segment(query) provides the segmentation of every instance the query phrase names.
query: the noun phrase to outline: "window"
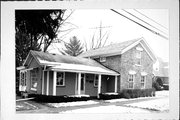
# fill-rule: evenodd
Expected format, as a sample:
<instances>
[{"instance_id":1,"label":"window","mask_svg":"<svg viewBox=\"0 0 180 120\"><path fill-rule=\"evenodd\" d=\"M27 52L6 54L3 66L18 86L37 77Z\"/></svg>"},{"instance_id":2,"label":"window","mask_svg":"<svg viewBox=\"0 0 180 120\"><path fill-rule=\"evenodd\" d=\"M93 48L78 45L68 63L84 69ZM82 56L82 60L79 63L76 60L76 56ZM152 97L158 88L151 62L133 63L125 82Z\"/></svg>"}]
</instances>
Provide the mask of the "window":
<instances>
[{"instance_id":1,"label":"window","mask_svg":"<svg viewBox=\"0 0 180 120\"><path fill-rule=\"evenodd\" d=\"M36 92L37 88L38 77L38 73L37 69L35 69L31 71L31 90L35 90Z\"/></svg>"},{"instance_id":2,"label":"window","mask_svg":"<svg viewBox=\"0 0 180 120\"><path fill-rule=\"evenodd\" d=\"M137 59L137 65L141 65L141 59Z\"/></svg>"},{"instance_id":3,"label":"window","mask_svg":"<svg viewBox=\"0 0 180 120\"><path fill-rule=\"evenodd\" d=\"M105 62L106 61L106 57L100 57L100 62Z\"/></svg>"},{"instance_id":4,"label":"window","mask_svg":"<svg viewBox=\"0 0 180 120\"><path fill-rule=\"evenodd\" d=\"M133 84L134 80L134 75L133 74L129 74L129 83L128 88L133 89L133 86L134 82Z\"/></svg>"},{"instance_id":5,"label":"window","mask_svg":"<svg viewBox=\"0 0 180 120\"><path fill-rule=\"evenodd\" d=\"M141 51L137 51L136 55L136 59L137 58L141 59Z\"/></svg>"},{"instance_id":6,"label":"window","mask_svg":"<svg viewBox=\"0 0 180 120\"><path fill-rule=\"evenodd\" d=\"M21 75L20 80L20 85L24 86L24 72L19 73L21 74L20 77Z\"/></svg>"},{"instance_id":7,"label":"window","mask_svg":"<svg viewBox=\"0 0 180 120\"><path fill-rule=\"evenodd\" d=\"M96 76L95 74L94 79L94 87L98 87L98 79L99 79L97 74Z\"/></svg>"},{"instance_id":8,"label":"window","mask_svg":"<svg viewBox=\"0 0 180 120\"><path fill-rule=\"evenodd\" d=\"M59 86L65 86L65 76L64 72L57 72L57 81L56 85Z\"/></svg>"},{"instance_id":9,"label":"window","mask_svg":"<svg viewBox=\"0 0 180 120\"><path fill-rule=\"evenodd\" d=\"M142 52L141 51L137 51L136 54L136 55L137 60L136 58L137 62L136 64L139 65L141 65L141 56Z\"/></svg>"},{"instance_id":10,"label":"window","mask_svg":"<svg viewBox=\"0 0 180 120\"><path fill-rule=\"evenodd\" d=\"M20 85L25 86L26 86L26 71L21 71L20 74Z\"/></svg>"},{"instance_id":11,"label":"window","mask_svg":"<svg viewBox=\"0 0 180 120\"><path fill-rule=\"evenodd\" d=\"M145 82L146 76L141 76L141 89L145 88Z\"/></svg>"},{"instance_id":12,"label":"window","mask_svg":"<svg viewBox=\"0 0 180 120\"><path fill-rule=\"evenodd\" d=\"M27 72L25 70L24 75L24 86L26 86L26 76Z\"/></svg>"}]
</instances>

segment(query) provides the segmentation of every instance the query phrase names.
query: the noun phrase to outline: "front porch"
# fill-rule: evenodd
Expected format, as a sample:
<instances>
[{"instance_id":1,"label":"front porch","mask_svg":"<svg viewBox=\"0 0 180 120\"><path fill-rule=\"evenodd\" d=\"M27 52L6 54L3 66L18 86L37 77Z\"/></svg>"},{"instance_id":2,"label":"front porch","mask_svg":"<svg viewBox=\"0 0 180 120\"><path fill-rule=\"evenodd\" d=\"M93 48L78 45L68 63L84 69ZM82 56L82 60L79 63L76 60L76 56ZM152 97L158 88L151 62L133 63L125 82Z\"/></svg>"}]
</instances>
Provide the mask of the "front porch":
<instances>
[{"instance_id":1,"label":"front porch","mask_svg":"<svg viewBox=\"0 0 180 120\"><path fill-rule=\"evenodd\" d=\"M95 74L91 73L73 72L55 71L44 71L44 78L42 81L42 94L47 95L59 96L62 95L80 95L99 96L100 93L115 92L116 94L117 90L117 84L118 76L116 75L111 75ZM62 82L61 81L65 82L61 84L63 84L62 86L58 85L58 82ZM62 73L63 77L58 75ZM63 79L65 80L62 80Z\"/></svg>"}]
</instances>

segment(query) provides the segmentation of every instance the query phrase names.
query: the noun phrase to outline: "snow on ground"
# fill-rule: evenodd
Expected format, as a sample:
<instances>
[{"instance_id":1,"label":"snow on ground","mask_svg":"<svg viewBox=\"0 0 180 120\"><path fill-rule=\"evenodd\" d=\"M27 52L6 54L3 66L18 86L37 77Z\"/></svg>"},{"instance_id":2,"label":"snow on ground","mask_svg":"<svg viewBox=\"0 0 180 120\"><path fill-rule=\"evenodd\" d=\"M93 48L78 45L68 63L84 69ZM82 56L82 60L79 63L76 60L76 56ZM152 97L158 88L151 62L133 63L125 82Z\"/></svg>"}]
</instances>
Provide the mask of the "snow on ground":
<instances>
[{"instance_id":1,"label":"snow on ground","mask_svg":"<svg viewBox=\"0 0 180 120\"><path fill-rule=\"evenodd\" d=\"M100 101L96 100L96 101L91 100L85 101L69 102L65 103L67 102L61 103L47 103L47 105L53 107L57 108L62 107L75 106L90 105L94 104L109 103L116 103L126 101L136 100L147 99L154 98L156 97L160 99L158 99L145 101L143 102L139 102L130 104L126 104L128 107L134 107L148 109L160 111L168 110L169 108L169 91L157 91L156 94L156 96L154 97L142 97L130 99L125 99L123 98L119 99L103 100L98 100ZM110 109L114 110L116 106L111 106ZM88 108L87 110L89 110L90 109L90 113L91 112L91 108ZM120 109L119 106L115 109ZM110 111L112 110L108 110L108 112ZM99 108L100 107L96 108L99 109ZM103 105L102 107L104 107ZM128 108L130 109L132 108Z\"/></svg>"},{"instance_id":2,"label":"snow on ground","mask_svg":"<svg viewBox=\"0 0 180 120\"><path fill-rule=\"evenodd\" d=\"M157 99L148 101L140 102L130 104L126 104L127 106L141 108L153 110L160 111L168 111L169 109L169 91L156 91L155 95L156 94L155 98L156 97L160 99ZM139 99L141 98L136 98Z\"/></svg>"},{"instance_id":3,"label":"snow on ground","mask_svg":"<svg viewBox=\"0 0 180 120\"><path fill-rule=\"evenodd\" d=\"M118 95L118 93L112 92L110 93L104 93L102 94L109 95Z\"/></svg>"},{"instance_id":4,"label":"snow on ground","mask_svg":"<svg viewBox=\"0 0 180 120\"><path fill-rule=\"evenodd\" d=\"M27 102L25 102L19 101L21 102L17 102L16 105L16 111L29 110L37 109L39 108Z\"/></svg>"},{"instance_id":5,"label":"snow on ground","mask_svg":"<svg viewBox=\"0 0 180 120\"><path fill-rule=\"evenodd\" d=\"M159 111L168 111L169 109L169 98L164 98L166 99L159 99L147 101L139 102L130 104L126 104L127 106L141 108L152 110Z\"/></svg>"},{"instance_id":6,"label":"snow on ground","mask_svg":"<svg viewBox=\"0 0 180 120\"><path fill-rule=\"evenodd\" d=\"M56 108L61 107L75 106L87 105L98 104L99 102L94 101L90 100L88 101L82 101L74 102L60 103L47 103L48 106L51 106Z\"/></svg>"},{"instance_id":7,"label":"snow on ground","mask_svg":"<svg viewBox=\"0 0 180 120\"><path fill-rule=\"evenodd\" d=\"M166 90L162 91L156 91L155 93L156 97L168 97L169 95L169 91L164 91Z\"/></svg>"},{"instance_id":8,"label":"snow on ground","mask_svg":"<svg viewBox=\"0 0 180 120\"><path fill-rule=\"evenodd\" d=\"M129 101L131 99L120 98L122 99L114 99L108 100L104 100L104 102L108 103L112 103L125 101Z\"/></svg>"},{"instance_id":9,"label":"snow on ground","mask_svg":"<svg viewBox=\"0 0 180 120\"><path fill-rule=\"evenodd\" d=\"M154 97L144 97L134 98L128 99L122 98L118 99L104 100L104 102L114 103L117 102L127 101L134 100L147 99L156 97L160 98L158 97L167 97L168 99L169 95L169 91L156 91L155 95L156 94Z\"/></svg>"},{"instance_id":10,"label":"snow on ground","mask_svg":"<svg viewBox=\"0 0 180 120\"><path fill-rule=\"evenodd\" d=\"M90 97L90 95L71 95L68 97Z\"/></svg>"},{"instance_id":11,"label":"snow on ground","mask_svg":"<svg viewBox=\"0 0 180 120\"><path fill-rule=\"evenodd\" d=\"M87 108L72 110L61 112L59 113L109 113L107 114L112 113L124 113L126 114L131 113L129 114L134 113L132 114L137 113L151 113L148 111L137 108L124 107L120 106L112 105L108 105L110 106L101 106L97 107Z\"/></svg>"}]
</instances>

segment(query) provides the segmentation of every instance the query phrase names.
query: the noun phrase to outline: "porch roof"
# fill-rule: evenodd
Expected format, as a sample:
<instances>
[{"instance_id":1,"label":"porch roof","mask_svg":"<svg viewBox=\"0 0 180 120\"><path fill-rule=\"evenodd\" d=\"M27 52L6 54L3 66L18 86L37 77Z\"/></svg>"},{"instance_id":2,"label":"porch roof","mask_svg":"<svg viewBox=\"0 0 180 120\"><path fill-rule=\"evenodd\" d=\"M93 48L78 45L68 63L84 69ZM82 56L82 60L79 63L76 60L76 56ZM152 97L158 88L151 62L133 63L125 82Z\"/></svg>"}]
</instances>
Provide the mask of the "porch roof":
<instances>
[{"instance_id":1,"label":"porch roof","mask_svg":"<svg viewBox=\"0 0 180 120\"><path fill-rule=\"evenodd\" d=\"M47 69L49 70L58 71L73 72L89 73L94 74L98 74L113 75L119 75L117 72L107 69L99 67L85 65L73 64L61 63L55 66L51 66Z\"/></svg>"}]
</instances>

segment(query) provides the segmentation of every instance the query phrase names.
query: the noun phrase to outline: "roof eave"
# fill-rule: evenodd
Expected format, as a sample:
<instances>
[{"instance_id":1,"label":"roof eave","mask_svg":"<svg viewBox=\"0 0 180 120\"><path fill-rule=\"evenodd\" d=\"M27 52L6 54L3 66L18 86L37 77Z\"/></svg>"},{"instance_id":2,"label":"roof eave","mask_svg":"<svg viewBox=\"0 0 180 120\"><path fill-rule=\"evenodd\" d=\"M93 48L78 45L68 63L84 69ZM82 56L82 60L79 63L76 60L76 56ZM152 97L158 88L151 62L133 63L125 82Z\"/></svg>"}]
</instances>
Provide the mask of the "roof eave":
<instances>
[{"instance_id":1,"label":"roof eave","mask_svg":"<svg viewBox=\"0 0 180 120\"><path fill-rule=\"evenodd\" d=\"M75 70L71 69L73 70L67 69L56 69L58 68L53 69L49 68L48 70L57 71L70 72L74 72L83 73L96 74L109 75L117 76L121 74L117 73L110 73L104 72L90 71L79 70Z\"/></svg>"}]
</instances>

